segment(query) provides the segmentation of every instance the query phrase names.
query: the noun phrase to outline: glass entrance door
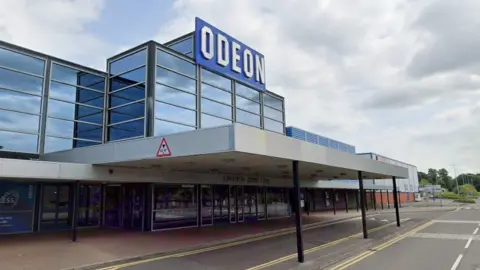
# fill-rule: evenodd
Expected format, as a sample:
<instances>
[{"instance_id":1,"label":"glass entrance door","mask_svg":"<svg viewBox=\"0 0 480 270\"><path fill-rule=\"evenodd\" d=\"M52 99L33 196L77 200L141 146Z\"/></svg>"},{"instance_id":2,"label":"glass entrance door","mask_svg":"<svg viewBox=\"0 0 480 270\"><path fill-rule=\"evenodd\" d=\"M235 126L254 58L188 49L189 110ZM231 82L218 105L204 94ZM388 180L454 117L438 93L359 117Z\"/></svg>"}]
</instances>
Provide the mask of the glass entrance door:
<instances>
[{"instance_id":1,"label":"glass entrance door","mask_svg":"<svg viewBox=\"0 0 480 270\"><path fill-rule=\"evenodd\" d=\"M229 212L230 214L229 207L230 203L228 202L230 201L229 194L229 186L225 185L215 185L214 188L214 221L217 225L219 223L229 222Z\"/></svg>"},{"instance_id":2,"label":"glass entrance door","mask_svg":"<svg viewBox=\"0 0 480 270\"><path fill-rule=\"evenodd\" d=\"M200 191L201 209L201 226L208 226L213 224L213 190L211 185L201 185Z\"/></svg>"},{"instance_id":3,"label":"glass entrance door","mask_svg":"<svg viewBox=\"0 0 480 270\"><path fill-rule=\"evenodd\" d=\"M100 185L82 184L79 191L79 205L78 222L78 226L99 226L100 224L101 204L102 200L101 187Z\"/></svg>"},{"instance_id":4,"label":"glass entrance door","mask_svg":"<svg viewBox=\"0 0 480 270\"><path fill-rule=\"evenodd\" d=\"M122 187L123 197L123 210L122 214L123 220L122 227L126 229L139 230L143 230L144 218L144 206L145 190L145 186L141 184L133 184L129 185L125 185Z\"/></svg>"},{"instance_id":5,"label":"glass entrance door","mask_svg":"<svg viewBox=\"0 0 480 270\"><path fill-rule=\"evenodd\" d=\"M253 186L245 186L244 189L244 216L247 221L256 221L257 219L257 187Z\"/></svg>"},{"instance_id":6,"label":"glass entrance door","mask_svg":"<svg viewBox=\"0 0 480 270\"><path fill-rule=\"evenodd\" d=\"M104 220L104 226L110 228L121 228L122 224L121 225L122 217L122 195L121 185L109 185L105 187L105 192L104 197L105 201Z\"/></svg>"},{"instance_id":7,"label":"glass entrance door","mask_svg":"<svg viewBox=\"0 0 480 270\"><path fill-rule=\"evenodd\" d=\"M72 199L73 197L71 185L67 184L46 183L42 185L42 194L41 211L40 230L65 230L71 228L72 220Z\"/></svg>"},{"instance_id":8,"label":"glass entrance door","mask_svg":"<svg viewBox=\"0 0 480 270\"><path fill-rule=\"evenodd\" d=\"M230 223L236 223L243 222L244 220L244 204L245 206L244 198L245 198L243 186L230 186L229 199L230 203L229 212L230 219Z\"/></svg>"}]
</instances>

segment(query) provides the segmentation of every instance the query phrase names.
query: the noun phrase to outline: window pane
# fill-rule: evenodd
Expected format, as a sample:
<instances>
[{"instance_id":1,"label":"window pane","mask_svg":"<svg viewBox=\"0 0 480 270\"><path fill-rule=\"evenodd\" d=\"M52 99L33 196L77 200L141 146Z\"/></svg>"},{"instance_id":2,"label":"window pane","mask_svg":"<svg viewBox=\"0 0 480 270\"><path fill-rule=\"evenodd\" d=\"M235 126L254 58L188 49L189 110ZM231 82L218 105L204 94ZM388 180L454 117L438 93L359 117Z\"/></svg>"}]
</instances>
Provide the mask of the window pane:
<instances>
[{"instance_id":1,"label":"window pane","mask_svg":"<svg viewBox=\"0 0 480 270\"><path fill-rule=\"evenodd\" d=\"M110 119L109 123L111 123L111 124L120 122L130 120L137 118L143 117L145 112L145 105L144 101L140 101L142 102L139 102L127 105L110 110Z\"/></svg>"},{"instance_id":2,"label":"window pane","mask_svg":"<svg viewBox=\"0 0 480 270\"><path fill-rule=\"evenodd\" d=\"M82 123L70 121L56 119L52 118L48 118L47 121L46 133L49 135L53 135L72 138L80 138L101 141L102 135L102 127L100 126Z\"/></svg>"},{"instance_id":3,"label":"window pane","mask_svg":"<svg viewBox=\"0 0 480 270\"><path fill-rule=\"evenodd\" d=\"M78 81L81 86L97 90L103 92L105 91L105 78L100 76L95 75L88 73L82 73L79 77Z\"/></svg>"},{"instance_id":4,"label":"window pane","mask_svg":"<svg viewBox=\"0 0 480 270\"><path fill-rule=\"evenodd\" d=\"M143 49L143 50L127 56L115 61L111 63L110 64L110 71L109 69L110 74L116 75L139 66L146 65L146 49Z\"/></svg>"},{"instance_id":5,"label":"window pane","mask_svg":"<svg viewBox=\"0 0 480 270\"><path fill-rule=\"evenodd\" d=\"M80 107L79 110L80 112L76 120L85 121L83 122L88 122L101 125L103 124L103 112L101 111L95 111L94 113L90 107ZM85 108L85 110L81 110Z\"/></svg>"},{"instance_id":6,"label":"window pane","mask_svg":"<svg viewBox=\"0 0 480 270\"><path fill-rule=\"evenodd\" d=\"M156 69L156 78L157 82L183 90L193 93L196 93L196 80L175 73L158 67Z\"/></svg>"},{"instance_id":7,"label":"window pane","mask_svg":"<svg viewBox=\"0 0 480 270\"><path fill-rule=\"evenodd\" d=\"M135 101L144 99L145 97L145 85L143 84L124 89L117 92L112 93L109 95L110 99L110 108L118 106Z\"/></svg>"},{"instance_id":8,"label":"window pane","mask_svg":"<svg viewBox=\"0 0 480 270\"><path fill-rule=\"evenodd\" d=\"M73 102L84 103L102 108L103 108L103 98L104 94L97 92L88 90L81 88L51 81L53 82L50 83L49 96L50 97L63 100Z\"/></svg>"},{"instance_id":9,"label":"window pane","mask_svg":"<svg viewBox=\"0 0 480 270\"><path fill-rule=\"evenodd\" d=\"M202 81L208 83L226 90L231 91L231 80L221 76L207 70L203 69L201 71Z\"/></svg>"},{"instance_id":10,"label":"window pane","mask_svg":"<svg viewBox=\"0 0 480 270\"><path fill-rule=\"evenodd\" d=\"M82 117L89 115L95 114L99 114L104 113L102 109L95 108L81 105L70 103L50 99L48 102L48 116L50 116L67 119L73 120L77 120Z\"/></svg>"},{"instance_id":11,"label":"window pane","mask_svg":"<svg viewBox=\"0 0 480 270\"><path fill-rule=\"evenodd\" d=\"M155 185L153 200L154 205L153 228L154 230L161 229L179 227L196 226L198 223L197 214L198 210L197 203L197 194L195 185Z\"/></svg>"},{"instance_id":12,"label":"window pane","mask_svg":"<svg viewBox=\"0 0 480 270\"><path fill-rule=\"evenodd\" d=\"M238 83L237 82L235 86L236 94L258 102L260 102L260 92L258 92L258 91L243 85Z\"/></svg>"},{"instance_id":13,"label":"window pane","mask_svg":"<svg viewBox=\"0 0 480 270\"><path fill-rule=\"evenodd\" d=\"M80 140L75 140L73 141L74 145L74 148L77 148L90 146L102 144L100 142L96 142Z\"/></svg>"},{"instance_id":14,"label":"window pane","mask_svg":"<svg viewBox=\"0 0 480 270\"><path fill-rule=\"evenodd\" d=\"M8 109L16 110L33 113L40 114L41 99L39 96L35 96L2 89L0 89L0 107Z\"/></svg>"},{"instance_id":15,"label":"window pane","mask_svg":"<svg viewBox=\"0 0 480 270\"><path fill-rule=\"evenodd\" d=\"M104 81L104 78L99 76L95 75L82 71L69 67L57 64L53 64L51 78L54 80L74 85L80 85L88 87L97 83ZM99 89L102 91L104 89Z\"/></svg>"},{"instance_id":16,"label":"window pane","mask_svg":"<svg viewBox=\"0 0 480 270\"><path fill-rule=\"evenodd\" d=\"M212 101L202 98L201 103L201 108L202 112L205 112L214 115L220 116L229 119L233 118L232 117L232 107L228 106Z\"/></svg>"},{"instance_id":17,"label":"window pane","mask_svg":"<svg viewBox=\"0 0 480 270\"><path fill-rule=\"evenodd\" d=\"M188 126L167 122L168 121L163 121L156 119L155 122L155 136L159 136L164 135L177 133L187 131L195 130L195 127Z\"/></svg>"},{"instance_id":18,"label":"window pane","mask_svg":"<svg viewBox=\"0 0 480 270\"><path fill-rule=\"evenodd\" d=\"M110 141L123 139L141 136L145 135L144 134L144 119L141 119L134 121L120 124L112 126L108 128L109 132L108 139Z\"/></svg>"},{"instance_id":19,"label":"window pane","mask_svg":"<svg viewBox=\"0 0 480 270\"><path fill-rule=\"evenodd\" d=\"M279 122L265 118L264 119L264 129L280 133L282 133L283 135L284 131L283 124Z\"/></svg>"},{"instance_id":20,"label":"window pane","mask_svg":"<svg viewBox=\"0 0 480 270\"><path fill-rule=\"evenodd\" d=\"M264 104L271 107L275 108L279 110L283 110L283 101L268 95L264 94Z\"/></svg>"},{"instance_id":21,"label":"window pane","mask_svg":"<svg viewBox=\"0 0 480 270\"><path fill-rule=\"evenodd\" d=\"M3 146L2 150L12 151L25 152L37 153L37 142L38 136L36 135L27 134L11 132L4 131L0 131L0 146Z\"/></svg>"},{"instance_id":22,"label":"window pane","mask_svg":"<svg viewBox=\"0 0 480 270\"><path fill-rule=\"evenodd\" d=\"M19 90L31 93L38 94L42 94L43 83L43 79L36 77L0 68L0 87L11 88L9 89Z\"/></svg>"},{"instance_id":23,"label":"window pane","mask_svg":"<svg viewBox=\"0 0 480 270\"><path fill-rule=\"evenodd\" d=\"M283 122L283 115L282 111L279 111L265 106L264 109L264 114L265 116L281 122Z\"/></svg>"},{"instance_id":24,"label":"window pane","mask_svg":"<svg viewBox=\"0 0 480 270\"><path fill-rule=\"evenodd\" d=\"M193 51L193 37L192 37L169 46L169 48L170 48L180 53L185 54Z\"/></svg>"},{"instance_id":25,"label":"window pane","mask_svg":"<svg viewBox=\"0 0 480 270\"><path fill-rule=\"evenodd\" d=\"M188 93L183 92L173 88L156 83L156 87L155 94L157 100L164 101L173 104L193 109L196 109L196 95Z\"/></svg>"},{"instance_id":26,"label":"window pane","mask_svg":"<svg viewBox=\"0 0 480 270\"><path fill-rule=\"evenodd\" d=\"M68 150L73 148L73 139L56 138L47 136L45 140L45 144L44 151L46 153L59 151Z\"/></svg>"},{"instance_id":27,"label":"window pane","mask_svg":"<svg viewBox=\"0 0 480 270\"><path fill-rule=\"evenodd\" d=\"M115 77L111 79L111 84L110 91L114 91L119 89L145 81L145 76L146 78L145 71L146 71L145 67L143 67Z\"/></svg>"},{"instance_id":28,"label":"window pane","mask_svg":"<svg viewBox=\"0 0 480 270\"><path fill-rule=\"evenodd\" d=\"M0 48L0 65L14 69L31 73L38 75L43 76L44 70L45 61L37 58L32 57L5 49Z\"/></svg>"},{"instance_id":29,"label":"window pane","mask_svg":"<svg viewBox=\"0 0 480 270\"><path fill-rule=\"evenodd\" d=\"M201 93L202 97L207 97L211 99L219 101L227 104L230 105L232 104L232 94L229 92L224 91L214 87L202 83L201 88L202 86Z\"/></svg>"},{"instance_id":30,"label":"window pane","mask_svg":"<svg viewBox=\"0 0 480 270\"><path fill-rule=\"evenodd\" d=\"M250 100L239 96L236 96L236 106L245 110L258 114L260 114L260 104L256 102Z\"/></svg>"},{"instance_id":31,"label":"window pane","mask_svg":"<svg viewBox=\"0 0 480 270\"><path fill-rule=\"evenodd\" d=\"M202 128L206 128L220 126L228 125L232 123L232 121L212 116L205 114L201 114L201 124Z\"/></svg>"},{"instance_id":32,"label":"window pane","mask_svg":"<svg viewBox=\"0 0 480 270\"><path fill-rule=\"evenodd\" d=\"M165 52L161 50L157 49L157 64L160 65L167 67L173 70L183 74L188 75L195 78L196 76L196 69L195 65L182 59L172 55L172 54Z\"/></svg>"},{"instance_id":33,"label":"window pane","mask_svg":"<svg viewBox=\"0 0 480 270\"><path fill-rule=\"evenodd\" d=\"M242 123L258 127L260 127L260 116L255 114L250 113L237 109L236 112L236 122Z\"/></svg>"},{"instance_id":34,"label":"window pane","mask_svg":"<svg viewBox=\"0 0 480 270\"><path fill-rule=\"evenodd\" d=\"M8 111L4 110L0 110L0 129L8 129L16 131L22 131L27 132L38 133L39 120L39 116L27 114ZM3 142L0 142L0 146L1 144Z\"/></svg>"},{"instance_id":35,"label":"window pane","mask_svg":"<svg viewBox=\"0 0 480 270\"><path fill-rule=\"evenodd\" d=\"M185 109L160 102L155 102L155 117L176 122L183 123L189 125L196 126L196 112L191 110Z\"/></svg>"}]
</instances>

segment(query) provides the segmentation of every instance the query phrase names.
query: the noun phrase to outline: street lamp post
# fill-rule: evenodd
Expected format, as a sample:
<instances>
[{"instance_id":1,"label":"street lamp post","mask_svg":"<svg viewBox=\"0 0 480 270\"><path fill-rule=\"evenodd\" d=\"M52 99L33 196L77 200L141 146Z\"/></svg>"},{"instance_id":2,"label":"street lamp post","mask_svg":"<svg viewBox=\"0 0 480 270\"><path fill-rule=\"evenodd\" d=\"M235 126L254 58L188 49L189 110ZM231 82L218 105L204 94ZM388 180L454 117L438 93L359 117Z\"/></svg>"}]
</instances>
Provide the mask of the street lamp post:
<instances>
[{"instance_id":1,"label":"street lamp post","mask_svg":"<svg viewBox=\"0 0 480 270\"><path fill-rule=\"evenodd\" d=\"M460 189L458 183L457 175L456 173L456 169L455 165L452 165L454 170L454 174L456 182L457 188L457 194L460 194Z\"/></svg>"}]
</instances>

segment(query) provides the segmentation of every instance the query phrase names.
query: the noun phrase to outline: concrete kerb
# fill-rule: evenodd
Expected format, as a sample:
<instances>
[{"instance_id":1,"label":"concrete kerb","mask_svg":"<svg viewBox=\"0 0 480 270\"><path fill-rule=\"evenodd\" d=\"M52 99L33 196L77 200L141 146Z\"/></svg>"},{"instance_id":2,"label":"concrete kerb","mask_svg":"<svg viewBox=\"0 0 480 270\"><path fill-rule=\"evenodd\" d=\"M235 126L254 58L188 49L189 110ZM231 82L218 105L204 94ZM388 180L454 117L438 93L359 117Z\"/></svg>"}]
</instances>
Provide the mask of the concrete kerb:
<instances>
[{"instance_id":1,"label":"concrete kerb","mask_svg":"<svg viewBox=\"0 0 480 270\"><path fill-rule=\"evenodd\" d=\"M263 237L280 234L279 236L295 232L295 227L289 227L287 228L249 235L219 241L211 242L210 243L192 246L186 248L165 252L157 252L134 256L128 257L121 259L108 261L69 268L65 268L61 270L92 270L121 264L163 256L192 251L200 249L243 241L251 239L252 240ZM327 226L335 224L339 222L358 219L360 216L352 216L308 224L303 226L304 230L314 229L312 228ZM366 216L371 218L379 213L372 213Z\"/></svg>"}]
</instances>

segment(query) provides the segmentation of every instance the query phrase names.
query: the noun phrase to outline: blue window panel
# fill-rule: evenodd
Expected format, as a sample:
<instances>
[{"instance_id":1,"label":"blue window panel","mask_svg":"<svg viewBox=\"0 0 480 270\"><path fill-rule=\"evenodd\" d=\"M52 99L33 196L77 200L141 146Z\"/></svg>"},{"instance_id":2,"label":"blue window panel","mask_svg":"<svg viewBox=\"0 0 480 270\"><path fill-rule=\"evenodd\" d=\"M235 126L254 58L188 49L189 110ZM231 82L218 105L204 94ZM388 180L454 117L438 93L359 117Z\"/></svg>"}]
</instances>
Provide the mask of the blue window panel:
<instances>
[{"instance_id":1,"label":"blue window panel","mask_svg":"<svg viewBox=\"0 0 480 270\"><path fill-rule=\"evenodd\" d=\"M230 91L231 91L232 86L231 85L231 80L217 74L204 69L201 69L201 77L202 81L214 86Z\"/></svg>"},{"instance_id":2,"label":"blue window panel","mask_svg":"<svg viewBox=\"0 0 480 270\"><path fill-rule=\"evenodd\" d=\"M73 147L76 148L92 146L102 144L99 142L86 141L80 140L74 140L73 145L74 143Z\"/></svg>"},{"instance_id":3,"label":"blue window panel","mask_svg":"<svg viewBox=\"0 0 480 270\"><path fill-rule=\"evenodd\" d=\"M2 108L21 111L24 112L39 114L40 112L41 101L41 97L7 90L0 88L0 108Z\"/></svg>"},{"instance_id":4,"label":"blue window panel","mask_svg":"<svg viewBox=\"0 0 480 270\"><path fill-rule=\"evenodd\" d=\"M120 107L115 108L110 111L109 123L116 123L133 119L143 117L145 112L145 105L144 101L140 101L142 102L139 102Z\"/></svg>"},{"instance_id":5,"label":"blue window panel","mask_svg":"<svg viewBox=\"0 0 480 270\"><path fill-rule=\"evenodd\" d=\"M17 72L11 71L6 69L0 68L0 87L3 87L15 90L18 90L30 93L37 94L41 94L43 87L43 79L37 77L24 74Z\"/></svg>"},{"instance_id":6,"label":"blue window panel","mask_svg":"<svg viewBox=\"0 0 480 270\"><path fill-rule=\"evenodd\" d=\"M156 81L164 85L165 85L192 93L196 93L196 80L189 77L178 74L162 68L157 66L156 71Z\"/></svg>"},{"instance_id":7,"label":"blue window panel","mask_svg":"<svg viewBox=\"0 0 480 270\"><path fill-rule=\"evenodd\" d=\"M146 69L147 68L143 67L142 68L136 69L118 76L114 77L110 80L111 82L110 92L132 85L142 82L145 82L146 78Z\"/></svg>"},{"instance_id":8,"label":"blue window panel","mask_svg":"<svg viewBox=\"0 0 480 270\"><path fill-rule=\"evenodd\" d=\"M232 121L221 118L220 118L205 114L201 114L201 127L203 128L207 128L221 126L228 125L232 123Z\"/></svg>"},{"instance_id":9,"label":"blue window panel","mask_svg":"<svg viewBox=\"0 0 480 270\"><path fill-rule=\"evenodd\" d=\"M306 135L306 141L309 142L317 144L318 140L318 136L309 132L307 132Z\"/></svg>"},{"instance_id":10,"label":"blue window panel","mask_svg":"<svg viewBox=\"0 0 480 270\"><path fill-rule=\"evenodd\" d=\"M109 68L110 75L111 74L116 75L140 66L145 65L146 65L146 49L143 49L143 50L114 61L110 63Z\"/></svg>"},{"instance_id":11,"label":"blue window panel","mask_svg":"<svg viewBox=\"0 0 480 270\"><path fill-rule=\"evenodd\" d=\"M184 40L173 44L168 46L170 48L180 53L185 54L191 54L188 56L192 57L193 56L192 51L193 53L193 37L191 37L189 38Z\"/></svg>"},{"instance_id":12,"label":"blue window panel","mask_svg":"<svg viewBox=\"0 0 480 270\"><path fill-rule=\"evenodd\" d=\"M201 101L201 111L212 115L219 116L224 118L231 119L232 117L232 107L225 105L212 101L202 98Z\"/></svg>"},{"instance_id":13,"label":"blue window panel","mask_svg":"<svg viewBox=\"0 0 480 270\"><path fill-rule=\"evenodd\" d=\"M156 119L155 118L154 129L155 136L159 136L177 133L188 131L195 130L195 127L188 126L169 122Z\"/></svg>"},{"instance_id":14,"label":"blue window panel","mask_svg":"<svg viewBox=\"0 0 480 270\"><path fill-rule=\"evenodd\" d=\"M253 126L260 128L260 117L259 115L250 113L239 109L237 109L236 112L236 122L237 122Z\"/></svg>"},{"instance_id":15,"label":"blue window panel","mask_svg":"<svg viewBox=\"0 0 480 270\"><path fill-rule=\"evenodd\" d=\"M329 143L329 147L333 149L338 149L338 141L332 140L330 138Z\"/></svg>"},{"instance_id":16,"label":"blue window panel","mask_svg":"<svg viewBox=\"0 0 480 270\"><path fill-rule=\"evenodd\" d=\"M155 117L160 118L164 120L182 123L186 125L196 126L196 111L175 106L171 105L161 102L155 102Z\"/></svg>"},{"instance_id":17,"label":"blue window panel","mask_svg":"<svg viewBox=\"0 0 480 270\"><path fill-rule=\"evenodd\" d=\"M297 139L305 141L306 139L306 132L303 130L296 128L292 127L291 132L291 137ZM265 121L267 120L266 118Z\"/></svg>"},{"instance_id":18,"label":"blue window panel","mask_svg":"<svg viewBox=\"0 0 480 270\"><path fill-rule=\"evenodd\" d=\"M79 85L89 88L97 90L103 92L105 91L105 79L106 78L95 75L88 73L84 73L80 75L78 79Z\"/></svg>"},{"instance_id":19,"label":"blue window panel","mask_svg":"<svg viewBox=\"0 0 480 270\"><path fill-rule=\"evenodd\" d=\"M29 56L19 53L6 49L0 48L0 66L3 66L22 71L38 75L43 76L44 72L45 61L40 59Z\"/></svg>"},{"instance_id":20,"label":"blue window panel","mask_svg":"<svg viewBox=\"0 0 480 270\"><path fill-rule=\"evenodd\" d=\"M130 87L110 94L110 98L109 107L110 108L122 105L128 103L144 99L145 97L145 84Z\"/></svg>"},{"instance_id":21,"label":"blue window panel","mask_svg":"<svg viewBox=\"0 0 480 270\"><path fill-rule=\"evenodd\" d=\"M3 110L0 110L0 128L26 132L37 133L39 132L39 115L34 115L15 112ZM0 142L0 146L1 144L3 142Z\"/></svg>"},{"instance_id":22,"label":"blue window panel","mask_svg":"<svg viewBox=\"0 0 480 270\"><path fill-rule=\"evenodd\" d=\"M278 122L270 119L264 119L264 129L267 130L283 134L284 132L284 128L283 123Z\"/></svg>"},{"instance_id":23,"label":"blue window panel","mask_svg":"<svg viewBox=\"0 0 480 270\"><path fill-rule=\"evenodd\" d=\"M167 86L156 83L155 96L156 100L165 102L176 105L181 106L192 109L196 110L196 95L178 90Z\"/></svg>"},{"instance_id":24,"label":"blue window panel","mask_svg":"<svg viewBox=\"0 0 480 270\"><path fill-rule=\"evenodd\" d=\"M172 70L189 76L195 78L196 76L196 66L192 63L161 50L157 49L157 64L171 69Z\"/></svg>"},{"instance_id":25,"label":"blue window panel","mask_svg":"<svg viewBox=\"0 0 480 270\"><path fill-rule=\"evenodd\" d=\"M110 141L130 138L135 137L143 136L144 134L144 119L140 119L138 120L129 122L111 126L108 128L109 132L108 137L108 141Z\"/></svg>"},{"instance_id":26,"label":"blue window panel","mask_svg":"<svg viewBox=\"0 0 480 270\"><path fill-rule=\"evenodd\" d=\"M231 92L224 91L219 88L214 87L204 83L202 83L201 86L201 93L202 97L206 97L213 100L222 102L223 103L230 105L232 104L232 96Z\"/></svg>"},{"instance_id":27,"label":"blue window panel","mask_svg":"<svg viewBox=\"0 0 480 270\"><path fill-rule=\"evenodd\" d=\"M38 137L37 135L18 133L14 132L0 131L0 136L1 146L3 146L2 150L24 152L37 153L37 141Z\"/></svg>"},{"instance_id":28,"label":"blue window panel","mask_svg":"<svg viewBox=\"0 0 480 270\"><path fill-rule=\"evenodd\" d=\"M325 147L329 147L329 139L322 136L317 137L319 138L319 140L318 144L319 144Z\"/></svg>"}]
</instances>

